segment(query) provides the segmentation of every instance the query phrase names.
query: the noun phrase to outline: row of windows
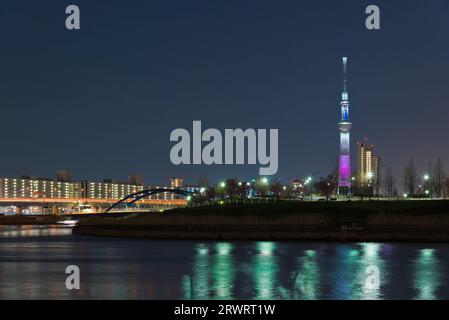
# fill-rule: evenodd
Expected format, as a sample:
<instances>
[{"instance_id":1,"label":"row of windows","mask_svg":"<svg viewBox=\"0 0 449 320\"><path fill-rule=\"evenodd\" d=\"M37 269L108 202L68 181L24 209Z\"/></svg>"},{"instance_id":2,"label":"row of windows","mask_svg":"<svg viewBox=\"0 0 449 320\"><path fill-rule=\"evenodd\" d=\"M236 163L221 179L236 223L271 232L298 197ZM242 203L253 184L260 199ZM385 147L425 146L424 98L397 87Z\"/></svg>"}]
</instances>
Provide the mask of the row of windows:
<instances>
[{"instance_id":1,"label":"row of windows","mask_svg":"<svg viewBox=\"0 0 449 320\"><path fill-rule=\"evenodd\" d=\"M79 198L102 199L120 199L130 194L144 190L144 188L160 188L147 186L122 184L95 182L60 182L45 180L13 179L4 178L0 180L0 197L7 198ZM162 193L149 197L153 199L165 199L167 200L176 198L177 196L171 193Z\"/></svg>"}]
</instances>

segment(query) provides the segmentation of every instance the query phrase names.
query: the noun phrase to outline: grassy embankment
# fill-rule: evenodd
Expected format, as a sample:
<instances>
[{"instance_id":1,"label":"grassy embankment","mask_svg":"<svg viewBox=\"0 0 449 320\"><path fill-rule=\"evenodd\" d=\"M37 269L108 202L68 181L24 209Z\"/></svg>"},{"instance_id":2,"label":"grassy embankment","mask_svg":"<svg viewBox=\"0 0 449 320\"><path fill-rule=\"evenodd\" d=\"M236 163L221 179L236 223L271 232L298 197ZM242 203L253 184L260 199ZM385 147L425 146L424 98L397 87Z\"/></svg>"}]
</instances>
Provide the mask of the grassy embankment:
<instances>
[{"instance_id":1,"label":"grassy embankment","mask_svg":"<svg viewBox=\"0 0 449 320\"><path fill-rule=\"evenodd\" d=\"M270 239L311 240L337 240L342 239L383 241L398 240L449 241L449 201L363 201L341 202L311 202L279 201L275 203L231 204L177 209L160 213L131 215L119 218L113 218L97 216L84 220L74 229L75 233L82 234L112 236L184 239L188 238L209 239ZM342 226L350 227L343 236Z\"/></svg>"}]
</instances>

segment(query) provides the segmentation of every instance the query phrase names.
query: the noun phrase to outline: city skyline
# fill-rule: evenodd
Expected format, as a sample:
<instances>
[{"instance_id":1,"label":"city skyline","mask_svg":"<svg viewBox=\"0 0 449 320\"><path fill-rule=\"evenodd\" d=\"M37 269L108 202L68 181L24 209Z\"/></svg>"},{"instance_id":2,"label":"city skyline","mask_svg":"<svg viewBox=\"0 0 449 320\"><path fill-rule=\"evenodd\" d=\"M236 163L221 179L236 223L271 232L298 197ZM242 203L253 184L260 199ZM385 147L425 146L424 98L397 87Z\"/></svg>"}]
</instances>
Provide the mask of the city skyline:
<instances>
[{"instance_id":1,"label":"city skyline","mask_svg":"<svg viewBox=\"0 0 449 320\"><path fill-rule=\"evenodd\" d=\"M2 143L3 156L0 160L0 176L19 176L23 174L50 176L58 168L71 168L79 180L110 178L123 180L129 172L140 172L152 183L164 183L169 176L181 176L194 183L202 176L216 182L228 177L257 177L257 166L172 166L169 159L169 134L174 128L187 126L195 119L201 119L206 127L226 128L279 127L279 173L275 176L287 181L292 178L305 177L316 171L333 172L338 162L338 139L335 131L336 99L341 90L340 58L347 55L351 60L351 118L356 125L353 129L353 142L367 136L376 143L377 151L396 176L401 178L404 165L413 157L420 172L425 171L429 163L441 156L447 168L449 154L444 137L448 135L445 120L447 116L449 62L445 58L449 52L449 45L442 39L449 20L449 5L440 0L427 3L412 0L407 7L382 1L382 29L372 34L363 28L365 5L349 1L341 4L327 3L324 10L320 2L299 4L287 1L275 8L267 2L258 2L256 6L227 4L178 4L175 10L163 3L140 3L124 9L117 0L105 4L80 1L84 25L78 33L66 33L59 8L43 3L28 5L11 4L10 12L0 22L3 29L11 31L4 38L5 47L0 76L3 136ZM110 17L123 21L118 25L109 25Z\"/></svg>"}]
</instances>

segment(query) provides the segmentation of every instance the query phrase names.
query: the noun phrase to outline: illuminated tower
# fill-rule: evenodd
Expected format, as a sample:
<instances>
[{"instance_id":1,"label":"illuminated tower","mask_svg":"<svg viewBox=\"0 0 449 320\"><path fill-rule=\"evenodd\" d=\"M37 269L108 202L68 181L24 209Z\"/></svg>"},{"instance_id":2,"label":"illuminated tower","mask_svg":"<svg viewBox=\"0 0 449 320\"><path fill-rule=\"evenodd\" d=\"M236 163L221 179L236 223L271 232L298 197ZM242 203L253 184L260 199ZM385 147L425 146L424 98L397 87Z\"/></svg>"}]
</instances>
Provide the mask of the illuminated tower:
<instances>
[{"instance_id":1,"label":"illuminated tower","mask_svg":"<svg viewBox=\"0 0 449 320\"><path fill-rule=\"evenodd\" d=\"M351 170L350 161L350 130L352 125L349 121L349 104L347 88L347 66L348 60L347 56L342 58L343 66L343 85L342 100L340 104L341 108L341 118L338 124L339 129L340 133L340 146L339 169L338 190L338 194L342 195L346 195L350 193L351 187L351 181L350 174Z\"/></svg>"}]
</instances>

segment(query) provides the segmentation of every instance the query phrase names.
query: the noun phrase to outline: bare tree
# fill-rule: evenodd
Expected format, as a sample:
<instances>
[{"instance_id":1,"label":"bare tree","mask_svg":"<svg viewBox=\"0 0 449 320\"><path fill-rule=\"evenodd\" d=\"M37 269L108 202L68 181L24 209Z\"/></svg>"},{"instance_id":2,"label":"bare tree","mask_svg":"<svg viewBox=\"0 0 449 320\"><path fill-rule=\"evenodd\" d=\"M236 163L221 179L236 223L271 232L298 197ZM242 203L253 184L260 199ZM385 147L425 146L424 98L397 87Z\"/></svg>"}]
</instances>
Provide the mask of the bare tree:
<instances>
[{"instance_id":1,"label":"bare tree","mask_svg":"<svg viewBox=\"0 0 449 320\"><path fill-rule=\"evenodd\" d=\"M407 194L412 198L415 194L417 181L417 177L416 170L413 159L412 158L404 171L404 189Z\"/></svg>"},{"instance_id":2,"label":"bare tree","mask_svg":"<svg viewBox=\"0 0 449 320\"><path fill-rule=\"evenodd\" d=\"M226 192L229 197L233 199L237 197L238 193L238 183L236 179L227 179L226 182Z\"/></svg>"},{"instance_id":3,"label":"bare tree","mask_svg":"<svg viewBox=\"0 0 449 320\"><path fill-rule=\"evenodd\" d=\"M336 176L334 174L330 174L325 178L320 179L315 185L316 190L322 195L326 197L326 200L329 200L332 195L336 189L336 188L338 184Z\"/></svg>"},{"instance_id":4,"label":"bare tree","mask_svg":"<svg viewBox=\"0 0 449 320\"><path fill-rule=\"evenodd\" d=\"M387 197L394 197L395 185L396 182L394 177L392 174L391 169L392 168L388 167L385 174L384 181L385 192Z\"/></svg>"},{"instance_id":5,"label":"bare tree","mask_svg":"<svg viewBox=\"0 0 449 320\"><path fill-rule=\"evenodd\" d=\"M440 198L445 196L444 183L445 185L446 176L444 166L443 166L441 158L438 158L433 171L431 185L432 183L433 191L433 196L436 197Z\"/></svg>"},{"instance_id":6,"label":"bare tree","mask_svg":"<svg viewBox=\"0 0 449 320\"><path fill-rule=\"evenodd\" d=\"M254 184L254 189L257 195L257 196L264 197L266 196L269 190L269 184L262 178L257 178Z\"/></svg>"},{"instance_id":7,"label":"bare tree","mask_svg":"<svg viewBox=\"0 0 449 320\"><path fill-rule=\"evenodd\" d=\"M449 194L449 177L446 177L445 184L445 192L446 198Z\"/></svg>"}]
</instances>

